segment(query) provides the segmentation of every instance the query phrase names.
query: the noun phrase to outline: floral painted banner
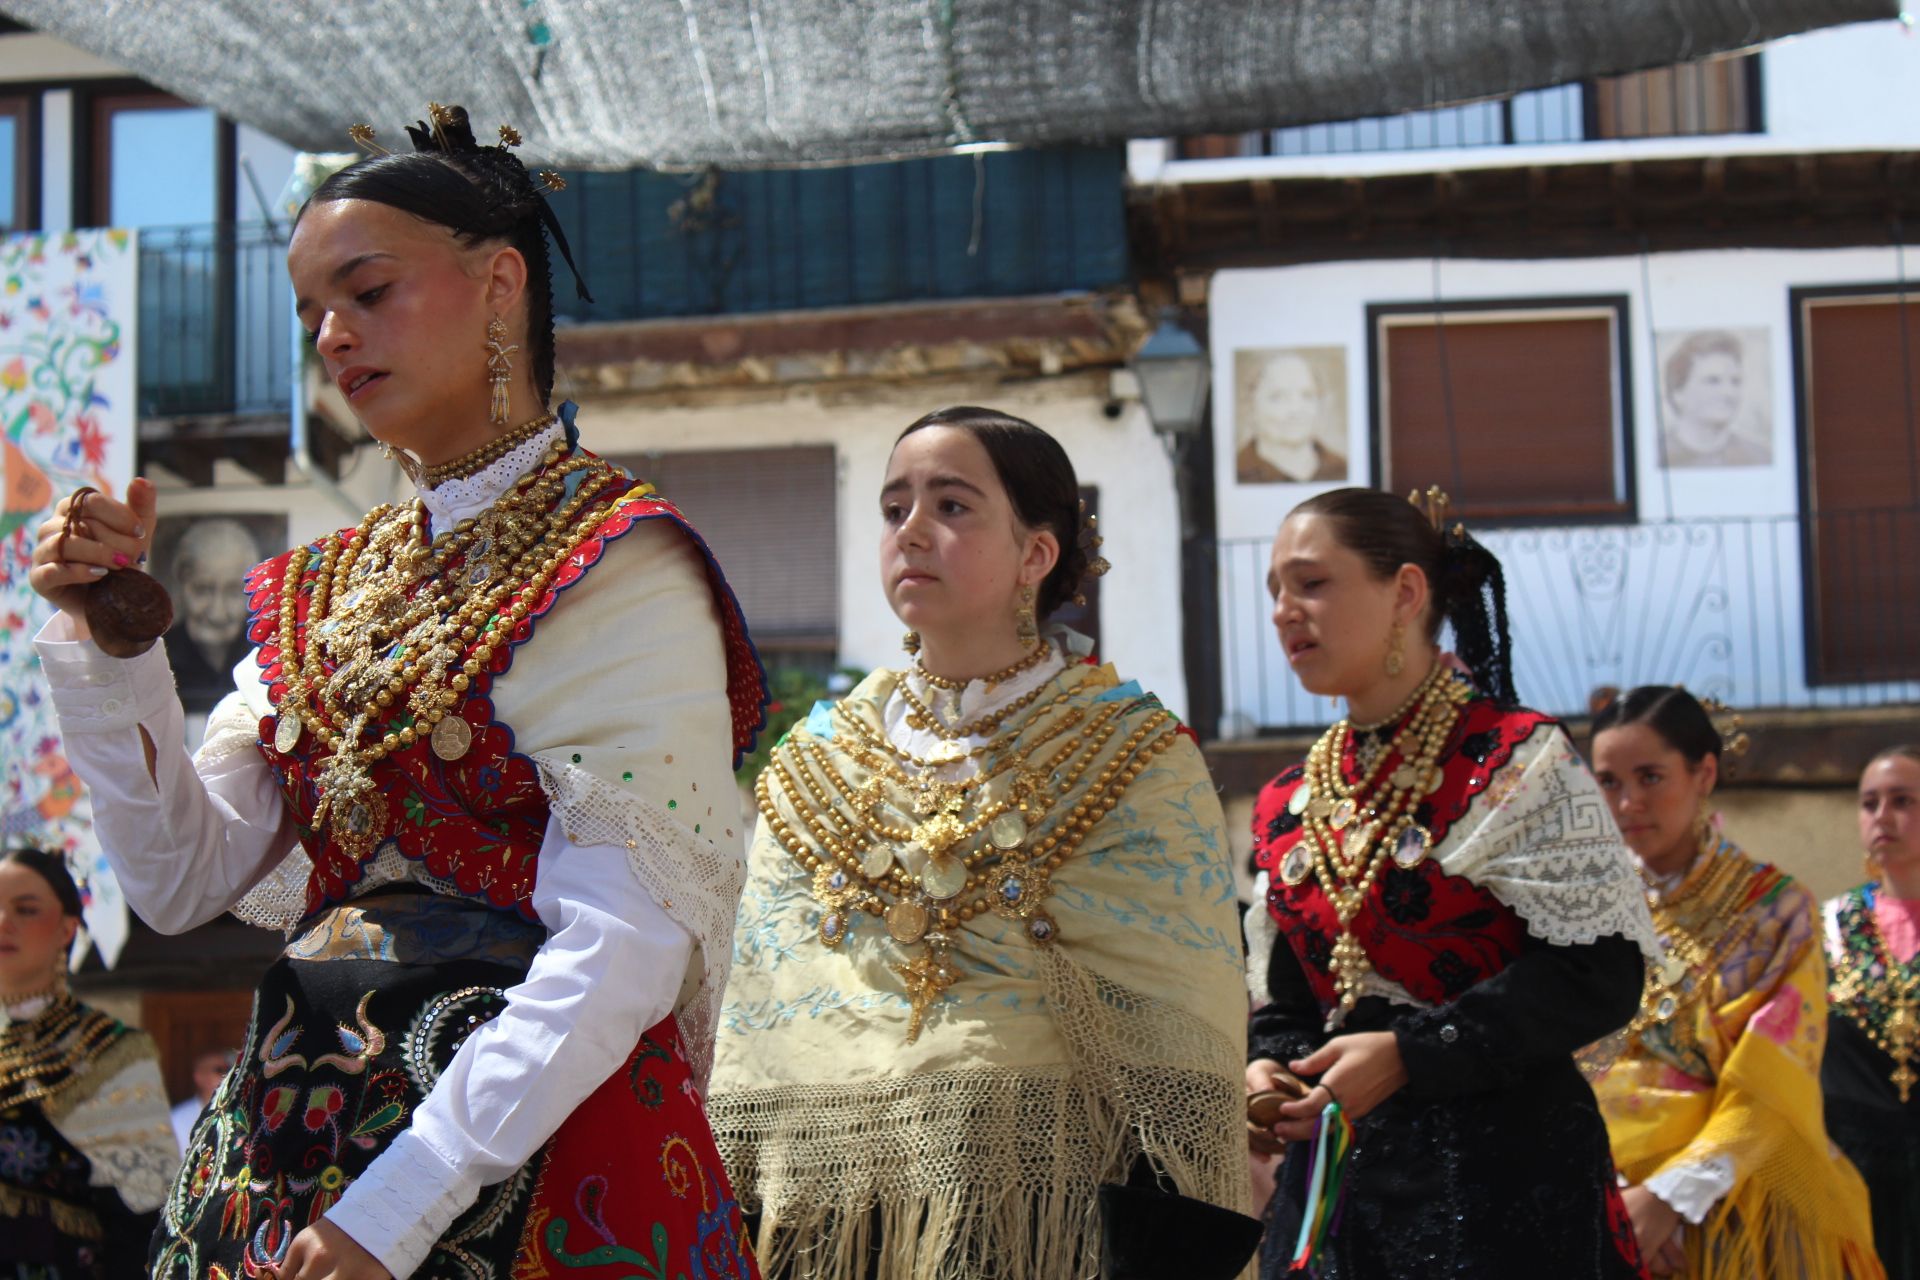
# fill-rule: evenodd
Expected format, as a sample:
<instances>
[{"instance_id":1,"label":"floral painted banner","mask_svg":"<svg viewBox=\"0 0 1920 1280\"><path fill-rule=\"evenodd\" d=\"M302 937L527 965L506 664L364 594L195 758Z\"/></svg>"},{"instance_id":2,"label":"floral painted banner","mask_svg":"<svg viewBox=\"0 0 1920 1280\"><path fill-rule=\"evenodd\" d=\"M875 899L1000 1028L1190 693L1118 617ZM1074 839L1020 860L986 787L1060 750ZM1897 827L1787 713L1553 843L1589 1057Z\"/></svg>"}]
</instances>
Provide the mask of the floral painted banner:
<instances>
[{"instance_id":1,"label":"floral painted banner","mask_svg":"<svg viewBox=\"0 0 1920 1280\"><path fill-rule=\"evenodd\" d=\"M0 839L11 845L29 842L65 851L84 884L88 933L110 966L128 935L125 903L93 839L87 800L66 759L32 640L52 609L27 586L36 529L60 498L83 484L120 498L134 474L136 419L134 345L138 256L132 232L106 229L47 235L12 235L0 241Z\"/></svg>"}]
</instances>

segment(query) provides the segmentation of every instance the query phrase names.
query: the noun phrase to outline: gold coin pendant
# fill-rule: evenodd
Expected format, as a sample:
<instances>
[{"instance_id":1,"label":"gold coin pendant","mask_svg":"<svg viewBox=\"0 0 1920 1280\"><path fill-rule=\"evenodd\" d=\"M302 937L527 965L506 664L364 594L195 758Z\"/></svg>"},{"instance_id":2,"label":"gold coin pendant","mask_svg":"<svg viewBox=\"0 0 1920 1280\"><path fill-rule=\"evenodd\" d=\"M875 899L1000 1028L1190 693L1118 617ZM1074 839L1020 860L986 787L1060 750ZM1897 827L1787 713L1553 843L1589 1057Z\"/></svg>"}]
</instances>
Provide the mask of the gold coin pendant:
<instances>
[{"instance_id":1,"label":"gold coin pendant","mask_svg":"<svg viewBox=\"0 0 1920 1280\"><path fill-rule=\"evenodd\" d=\"M989 841L994 847L1003 851L1010 851L1020 848L1028 836L1028 825L1023 815L1017 810L1010 809L994 818L988 828Z\"/></svg>"},{"instance_id":2,"label":"gold coin pendant","mask_svg":"<svg viewBox=\"0 0 1920 1280\"><path fill-rule=\"evenodd\" d=\"M430 736L430 741L433 752L440 759L451 762L461 759L469 750L473 735L471 725L463 718L456 715L447 715L436 724Z\"/></svg>"},{"instance_id":3,"label":"gold coin pendant","mask_svg":"<svg viewBox=\"0 0 1920 1280\"><path fill-rule=\"evenodd\" d=\"M966 886L968 874L965 862L959 858L934 858L927 861L920 878L929 895L937 899L949 899L960 893Z\"/></svg>"},{"instance_id":4,"label":"gold coin pendant","mask_svg":"<svg viewBox=\"0 0 1920 1280\"><path fill-rule=\"evenodd\" d=\"M901 899L889 907L885 918L888 931L895 941L905 945L916 943L926 934L929 919L927 909L916 902Z\"/></svg>"}]
</instances>

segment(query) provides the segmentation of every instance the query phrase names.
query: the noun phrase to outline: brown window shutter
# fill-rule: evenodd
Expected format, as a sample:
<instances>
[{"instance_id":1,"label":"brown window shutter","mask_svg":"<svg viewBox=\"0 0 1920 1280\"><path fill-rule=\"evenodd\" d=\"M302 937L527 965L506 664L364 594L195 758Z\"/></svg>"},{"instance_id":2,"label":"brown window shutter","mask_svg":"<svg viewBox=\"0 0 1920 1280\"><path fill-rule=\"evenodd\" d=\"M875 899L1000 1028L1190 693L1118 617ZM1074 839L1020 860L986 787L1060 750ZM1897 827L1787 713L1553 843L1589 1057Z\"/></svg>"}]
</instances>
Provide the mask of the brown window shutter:
<instances>
[{"instance_id":1,"label":"brown window shutter","mask_svg":"<svg viewBox=\"0 0 1920 1280\"><path fill-rule=\"evenodd\" d=\"M1385 487L1397 491L1437 484L1449 492L1464 518L1510 521L1537 518L1609 519L1632 513L1621 478L1623 456L1615 311L1588 311L1525 317L1447 313L1443 331L1432 315L1380 316L1380 417Z\"/></svg>"},{"instance_id":2,"label":"brown window shutter","mask_svg":"<svg viewBox=\"0 0 1920 1280\"><path fill-rule=\"evenodd\" d=\"M1920 678L1920 656L1912 641L1920 632L1920 481L1916 474L1914 406L1920 405L1920 301L1906 302L1904 334L1899 301L1891 296L1803 298L1801 308L1805 464L1810 505L1807 522L1810 643L1809 683L1826 684Z\"/></svg>"}]
</instances>

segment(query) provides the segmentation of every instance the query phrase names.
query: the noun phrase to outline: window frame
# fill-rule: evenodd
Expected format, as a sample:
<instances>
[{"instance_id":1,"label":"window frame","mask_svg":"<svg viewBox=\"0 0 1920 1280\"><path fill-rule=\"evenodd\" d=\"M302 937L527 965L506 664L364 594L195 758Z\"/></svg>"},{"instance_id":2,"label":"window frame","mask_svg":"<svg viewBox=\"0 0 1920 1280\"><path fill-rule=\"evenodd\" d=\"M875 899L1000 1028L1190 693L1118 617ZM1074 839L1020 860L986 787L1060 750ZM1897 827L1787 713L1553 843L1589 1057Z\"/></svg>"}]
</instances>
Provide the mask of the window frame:
<instances>
[{"instance_id":1,"label":"window frame","mask_svg":"<svg viewBox=\"0 0 1920 1280\"><path fill-rule=\"evenodd\" d=\"M1812 306L1829 300L1920 306L1920 286L1893 281L1841 285L1795 286L1788 289L1789 338L1793 393L1795 483L1798 508L1803 678L1810 689L1851 687L1909 680L1920 676L1920 662L1907 674L1880 674L1833 670L1823 657L1819 530L1821 514L1817 505L1814 426L1812 411L1811 348L1808 322ZM1919 494L1914 505L1920 510Z\"/></svg>"},{"instance_id":2,"label":"window frame","mask_svg":"<svg viewBox=\"0 0 1920 1280\"><path fill-rule=\"evenodd\" d=\"M1616 510L1555 511L1548 507L1528 513L1466 515L1480 528L1631 525L1640 523L1640 516L1630 299L1625 293L1406 302L1371 303L1366 306L1368 401L1368 465L1375 487L1392 490L1398 487L1389 467L1388 430L1389 395L1385 382L1386 330L1394 323L1422 317L1438 317L1443 325L1451 317L1468 317L1467 323L1523 320L1606 318L1612 326Z\"/></svg>"},{"instance_id":3,"label":"window frame","mask_svg":"<svg viewBox=\"0 0 1920 1280\"><path fill-rule=\"evenodd\" d=\"M75 88L76 114L73 210L80 226L110 227L112 192L112 116L121 111L177 108L212 112L214 124L214 193L212 225L234 222L236 127L213 107L184 100L137 79L93 82Z\"/></svg>"},{"instance_id":4,"label":"window frame","mask_svg":"<svg viewBox=\"0 0 1920 1280\"><path fill-rule=\"evenodd\" d=\"M42 95L29 87L10 85L7 92L0 95L0 115L10 116L15 120L16 138L15 165L15 197L10 232L35 232L40 230L43 217L40 195Z\"/></svg>"}]
</instances>

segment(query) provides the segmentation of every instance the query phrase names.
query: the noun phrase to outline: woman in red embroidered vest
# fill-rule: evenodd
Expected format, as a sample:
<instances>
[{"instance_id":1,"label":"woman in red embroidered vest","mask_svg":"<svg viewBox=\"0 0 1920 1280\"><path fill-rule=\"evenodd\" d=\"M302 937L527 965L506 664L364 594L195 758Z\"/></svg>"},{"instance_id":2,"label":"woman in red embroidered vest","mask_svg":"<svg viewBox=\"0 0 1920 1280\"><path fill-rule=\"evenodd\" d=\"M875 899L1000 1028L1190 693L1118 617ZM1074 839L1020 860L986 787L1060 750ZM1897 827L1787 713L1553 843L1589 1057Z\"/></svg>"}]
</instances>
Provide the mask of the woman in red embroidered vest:
<instances>
[{"instance_id":1,"label":"woman in red embroidered vest","mask_svg":"<svg viewBox=\"0 0 1920 1280\"><path fill-rule=\"evenodd\" d=\"M1631 1018L1654 940L1638 880L1599 792L1556 722L1513 705L1501 572L1494 558L1444 514L1445 497L1430 490L1425 511L1378 491L1342 488L1302 503L1280 528L1269 578L1281 648L1308 691L1346 700L1349 713L1258 797L1254 835L1265 907L1247 916L1257 1008L1250 1027L1248 1094L1300 1092L1271 1128L1288 1145L1263 1254L1264 1275L1281 1276L1296 1258L1325 1278L1552 1276L1559 1280L1638 1276L1642 1270L1614 1181L1605 1128L1572 1054ZM1437 649L1442 623L1451 625L1458 659Z\"/></svg>"},{"instance_id":2,"label":"woman in red embroidered vest","mask_svg":"<svg viewBox=\"0 0 1920 1280\"><path fill-rule=\"evenodd\" d=\"M70 755L95 794L99 831L132 903L156 929L179 933L229 910L292 936L260 987L244 1052L198 1124L154 1241L153 1274L171 1280L521 1275L742 1277L756 1274L700 1100L742 871L743 828L730 766L759 726L765 688L731 593L700 540L668 504L578 445L571 404L547 413L554 366L547 232L568 253L544 198L508 146L478 146L461 109L434 107L406 156L385 153L362 126L354 135L379 154L326 180L300 213L288 258L300 315L327 371L376 439L401 452L417 496L261 565L249 576L254 650L190 761L163 649L110 659L90 639L77 587L144 554L156 507L153 486L137 480L126 505L91 497L71 538L49 523L32 581L63 609L40 639Z\"/></svg>"},{"instance_id":3,"label":"woman in red embroidered vest","mask_svg":"<svg viewBox=\"0 0 1920 1280\"><path fill-rule=\"evenodd\" d=\"M1830 1137L1858 1167L1869 1191L1874 1245L1893 1280L1920 1280L1920 746L1902 745L1885 750L1866 767L1859 782L1859 834L1866 853L1867 882L1824 904L1825 944L1831 972L1829 1038L1820 1069Z\"/></svg>"}]
</instances>

